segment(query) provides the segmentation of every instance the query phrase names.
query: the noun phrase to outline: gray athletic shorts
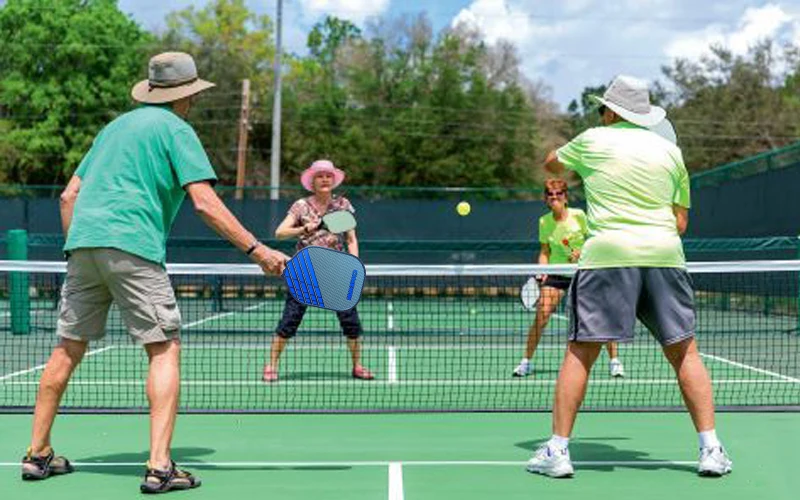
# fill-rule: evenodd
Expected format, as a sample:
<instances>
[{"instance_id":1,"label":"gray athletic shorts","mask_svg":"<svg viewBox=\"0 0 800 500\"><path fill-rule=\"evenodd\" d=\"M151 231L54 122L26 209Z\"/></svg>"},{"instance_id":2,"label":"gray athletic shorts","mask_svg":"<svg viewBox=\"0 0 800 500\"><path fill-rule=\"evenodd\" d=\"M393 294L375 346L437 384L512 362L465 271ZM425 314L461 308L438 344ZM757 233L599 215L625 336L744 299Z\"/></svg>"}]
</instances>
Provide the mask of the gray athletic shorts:
<instances>
[{"instance_id":1,"label":"gray athletic shorts","mask_svg":"<svg viewBox=\"0 0 800 500\"><path fill-rule=\"evenodd\" d=\"M570 326L569 333L571 341L594 342L607 342L612 341L629 342L634 339L636 318L640 320L664 347L694 336L695 332L694 300L691 279L687 271L679 268L624 267L616 268L579 270L572 281L569 298Z\"/></svg>"},{"instance_id":2,"label":"gray athletic shorts","mask_svg":"<svg viewBox=\"0 0 800 500\"><path fill-rule=\"evenodd\" d=\"M63 338L82 341L98 340L104 337L108 312L112 302L116 304L129 333L139 344L144 344L167 341L179 335L181 316L169 278L164 267L126 252L110 248L88 248L71 251L67 266L67 274L61 293L60 307L56 333Z\"/></svg>"}]
</instances>

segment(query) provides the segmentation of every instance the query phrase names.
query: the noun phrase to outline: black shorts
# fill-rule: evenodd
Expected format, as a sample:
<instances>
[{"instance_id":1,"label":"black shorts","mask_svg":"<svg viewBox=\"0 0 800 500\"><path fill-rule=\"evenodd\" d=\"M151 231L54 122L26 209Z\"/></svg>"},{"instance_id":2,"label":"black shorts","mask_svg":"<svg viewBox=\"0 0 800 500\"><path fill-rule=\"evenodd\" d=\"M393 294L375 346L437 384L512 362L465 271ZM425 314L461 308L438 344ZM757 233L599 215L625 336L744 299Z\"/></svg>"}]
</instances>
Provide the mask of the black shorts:
<instances>
[{"instance_id":1,"label":"black shorts","mask_svg":"<svg viewBox=\"0 0 800 500\"><path fill-rule=\"evenodd\" d=\"M302 304L292 297L290 293L287 297L282 317L276 329L276 334L285 339L289 339L295 336L304 316L308 306ZM359 338L362 332L362 328L358 314L355 307L349 310L336 312L344 336L350 339L354 339Z\"/></svg>"},{"instance_id":2,"label":"black shorts","mask_svg":"<svg viewBox=\"0 0 800 500\"><path fill-rule=\"evenodd\" d=\"M578 270L569 293L570 340L586 342L633 341L635 332L635 324L637 317L663 347L695 336L695 316L693 290L690 276L684 268L623 267L617 268Z\"/></svg>"},{"instance_id":3,"label":"black shorts","mask_svg":"<svg viewBox=\"0 0 800 500\"><path fill-rule=\"evenodd\" d=\"M546 279L541 282L540 287L550 287L558 289L564 291L568 290L572 281L572 278L568 276L556 275L548 275Z\"/></svg>"}]
</instances>

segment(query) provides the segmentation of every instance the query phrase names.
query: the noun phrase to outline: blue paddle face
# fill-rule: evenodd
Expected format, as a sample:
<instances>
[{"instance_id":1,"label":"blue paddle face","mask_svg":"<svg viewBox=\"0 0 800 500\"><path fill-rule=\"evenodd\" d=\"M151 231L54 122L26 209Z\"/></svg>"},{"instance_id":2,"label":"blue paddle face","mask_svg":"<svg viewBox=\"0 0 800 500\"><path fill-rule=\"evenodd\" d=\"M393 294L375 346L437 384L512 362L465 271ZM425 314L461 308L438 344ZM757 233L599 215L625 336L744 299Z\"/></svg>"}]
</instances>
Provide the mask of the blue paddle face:
<instances>
[{"instance_id":1,"label":"blue paddle face","mask_svg":"<svg viewBox=\"0 0 800 500\"><path fill-rule=\"evenodd\" d=\"M357 258L349 254L322 247L312 246L300 251L288 262L283 276L293 297L303 304L336 311L345 311L353 308L359 302L365 277L365 269L363 263Z\"/></svg>"}]
</instances>

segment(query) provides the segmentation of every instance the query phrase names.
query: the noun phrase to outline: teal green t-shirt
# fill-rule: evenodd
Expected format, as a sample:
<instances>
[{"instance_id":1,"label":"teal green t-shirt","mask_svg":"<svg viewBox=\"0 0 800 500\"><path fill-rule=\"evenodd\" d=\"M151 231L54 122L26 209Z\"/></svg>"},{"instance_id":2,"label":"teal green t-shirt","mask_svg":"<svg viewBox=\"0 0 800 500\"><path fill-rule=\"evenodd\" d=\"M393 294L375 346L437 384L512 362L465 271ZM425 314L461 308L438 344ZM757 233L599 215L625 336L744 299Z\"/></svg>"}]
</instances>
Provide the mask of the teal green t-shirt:
<instances>
[{"instance_id":1,"label":"teal green t-shirt","mask_svg":"<svg viewBox=\"0 0 800 500\"><path fill-rule=\"evenodd\" d=\"M102 130L75 173L82 180L64 250L69 251L82 248L109 247L125 251L150 261L163 264L165 260L167 236L185 196L184 186L190 183L207 180L216 182L216 175L198 138L191 126L165 106L142 106L115 119Z\"/></svg>"},{"instance_id":2,"label":"teal green t-shirt","mask_svg":"<svg viewBox=\"0 0 800 500\"><path fill-rule=\"evenodd\" d=\"M690 208L689 177L679 148L655 133L627 122L620 122L610 126L589 129L558 150L557 154L559 161L582 177L587 200L589 235L579 260L579 269L618 267L685 267L685 260L681 240L677 231L673 205Z\"/></svg>"},{"instance_id":3,"label":"teal green t-shirt","mask_svg":"<svg viewBox=\"0 0 800 500\"><path fill-rule=\"evenodd\" d=\"M549 264L560 264L569 263L572 250L581 250L588 232L586 214L580 209L568 208L567 216L564 220L557 221L551 212L539 218L539 243L549 245L550 251Z\"/></svg>"}]
</instances>

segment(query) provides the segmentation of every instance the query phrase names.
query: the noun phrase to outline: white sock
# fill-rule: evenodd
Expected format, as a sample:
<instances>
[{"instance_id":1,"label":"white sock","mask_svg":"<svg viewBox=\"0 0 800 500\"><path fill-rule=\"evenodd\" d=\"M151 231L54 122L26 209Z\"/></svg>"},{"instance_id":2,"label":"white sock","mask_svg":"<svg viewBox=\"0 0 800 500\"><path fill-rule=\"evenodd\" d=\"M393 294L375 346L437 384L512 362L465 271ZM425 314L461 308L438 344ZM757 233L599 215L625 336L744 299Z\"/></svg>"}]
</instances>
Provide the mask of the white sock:
<instances>
[{"instance_id":1,"label":"white sock","mask_svg":"<svg viewBox=\"0 0 800 500\"><path fill-rule=\"evenodd\" d=\"M563 437L553 434L549 441L548 440L548 445L551 449L556 450L566 450L568 447L570 437Z\"/></svg>"},{"instance_id":2,"label":"white sock","mask_svg":"<svg viewBox=\"0 0 800 500\"><path fill-rule=\"evenodd\" d=\"M715 429L698 433L699 441L700 448L706 448L721 447L721 444L717 436Z\"/></svg>"},{"instance_id":3,"label":"white sock","mask_svg":"<svg viewBox=\"0 0 800 500\"><path fill-rule=\"evenodd\" d=\"M620 360L617 358L612 358L610 361L611 364L621 364Z\"/></svg>"},{"instance_id":4,"label":"white sock","mask_svg":"<svg viewBox=\"0 0 800 500\"><path fill-rule=\"evenodd\" d=\"M521 363L522 364L530 364L530 359L528 358L522 358Z\"/></svg>"}]
</instances>

